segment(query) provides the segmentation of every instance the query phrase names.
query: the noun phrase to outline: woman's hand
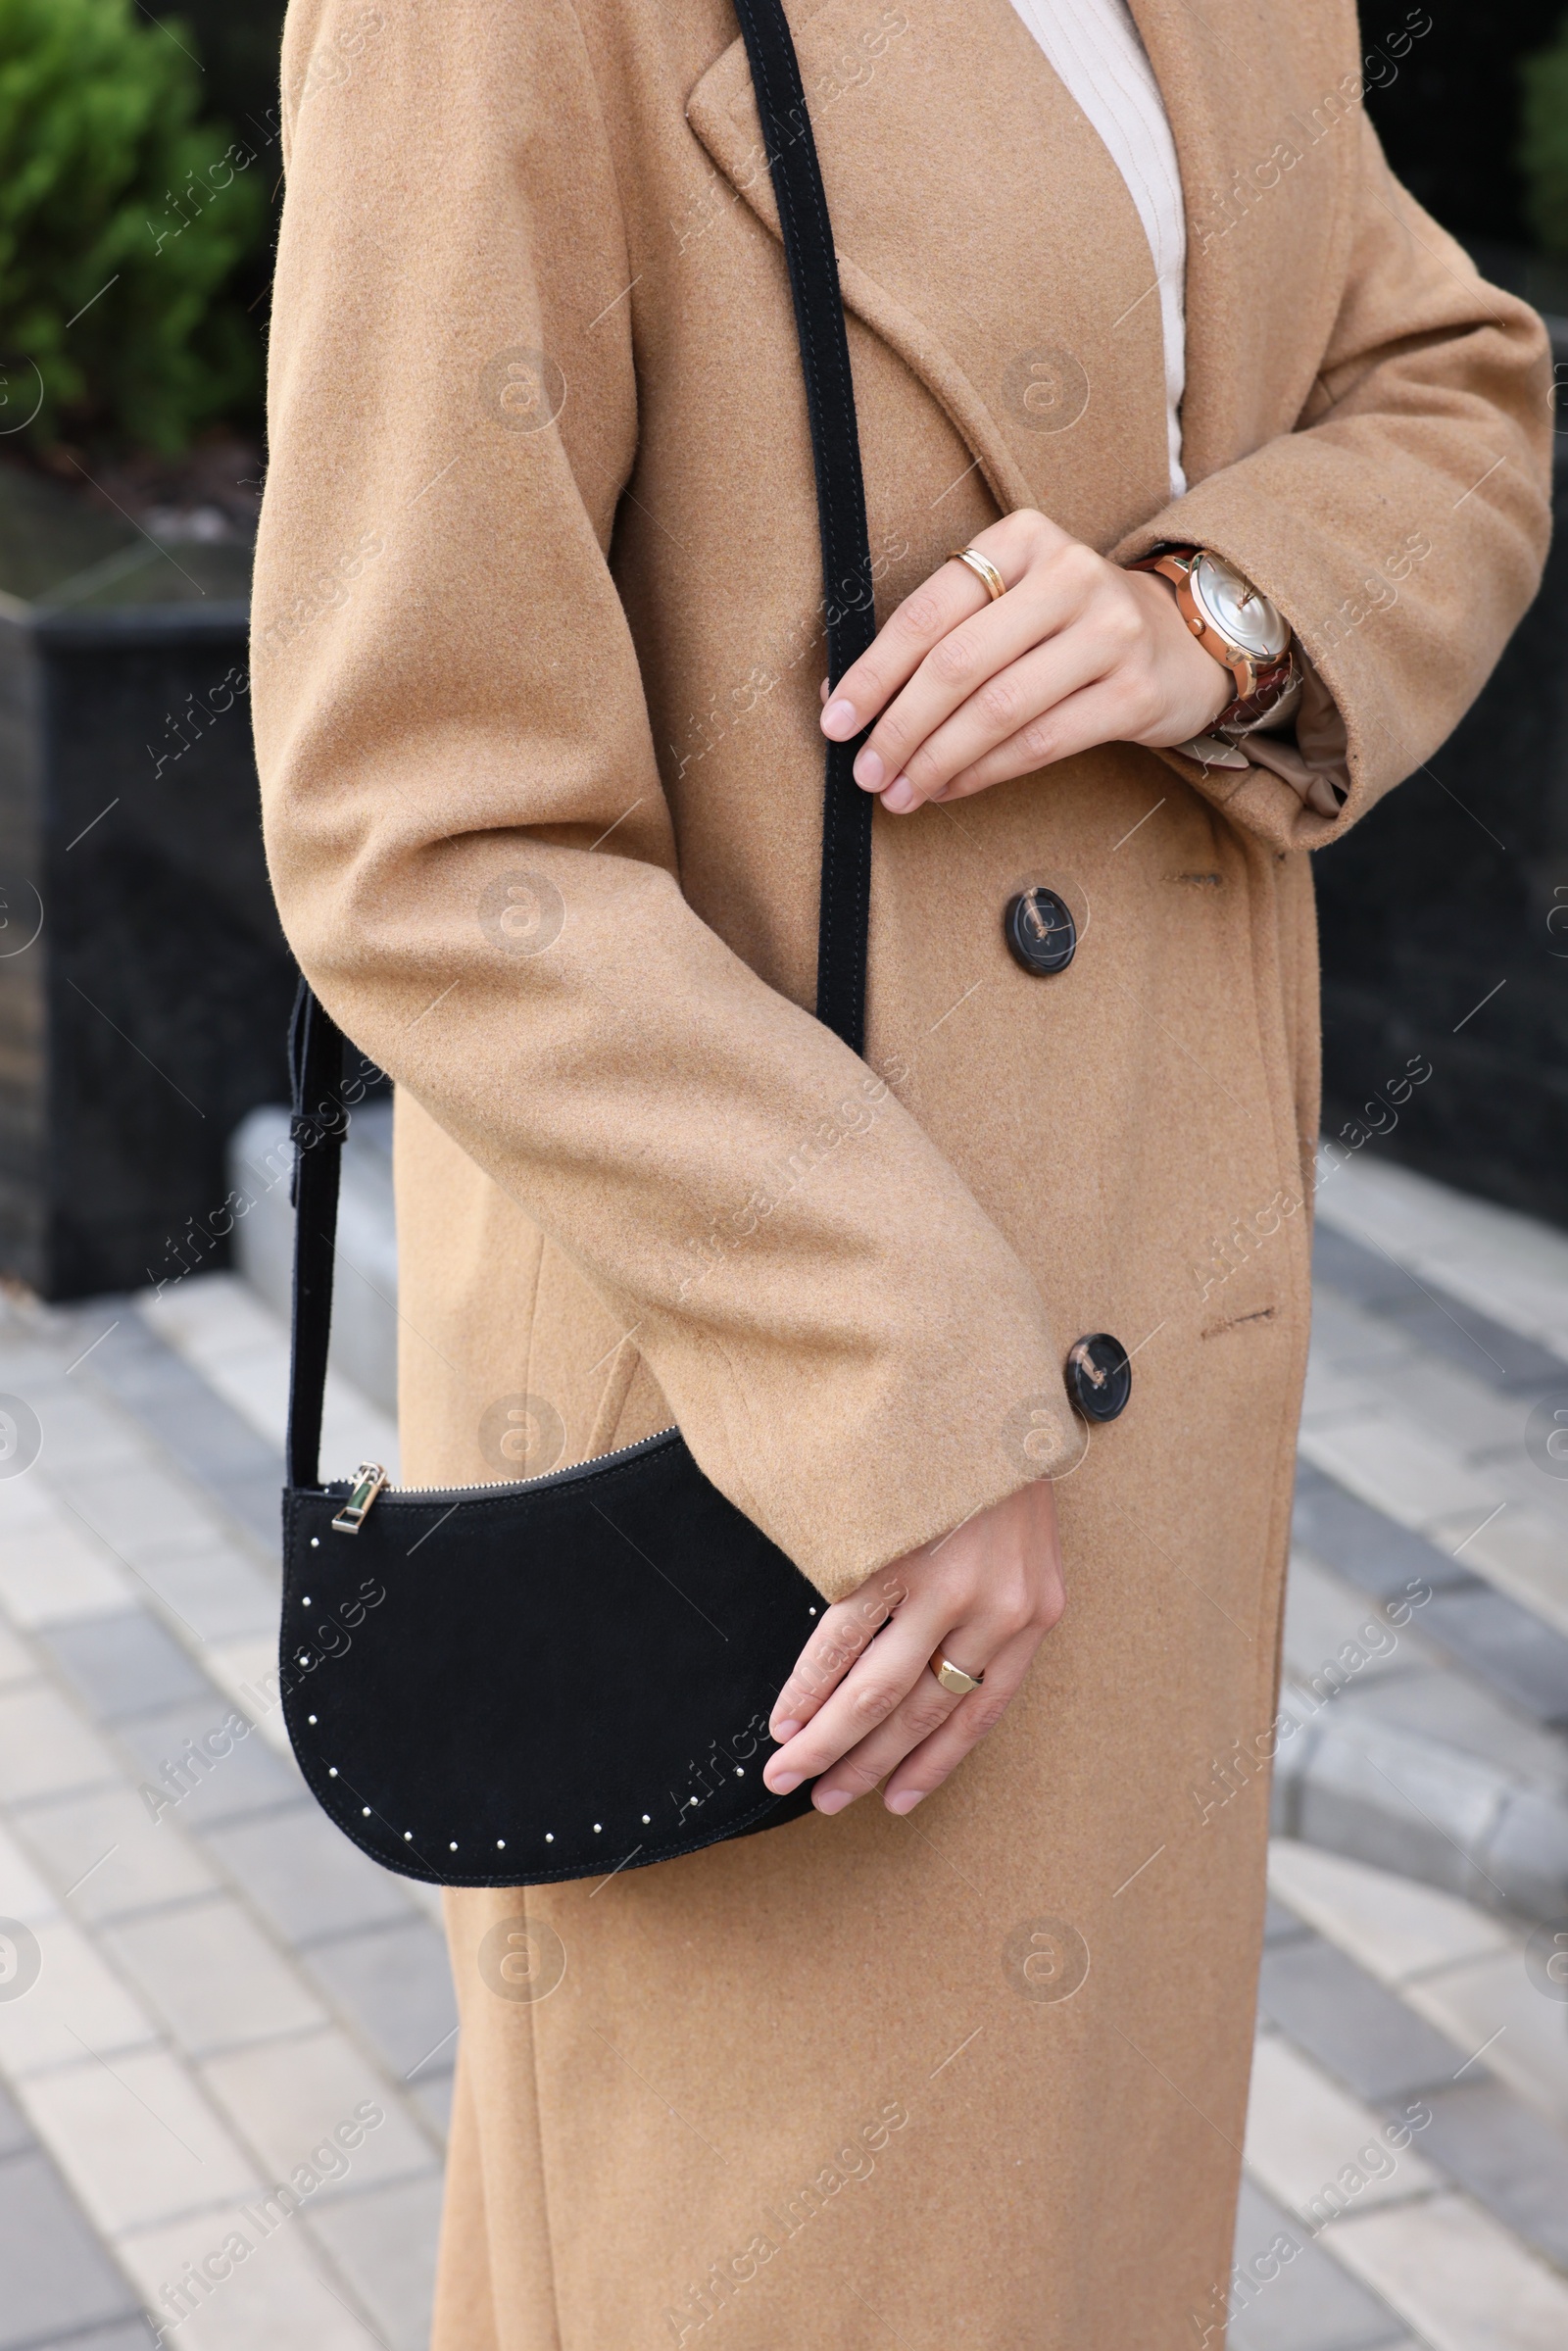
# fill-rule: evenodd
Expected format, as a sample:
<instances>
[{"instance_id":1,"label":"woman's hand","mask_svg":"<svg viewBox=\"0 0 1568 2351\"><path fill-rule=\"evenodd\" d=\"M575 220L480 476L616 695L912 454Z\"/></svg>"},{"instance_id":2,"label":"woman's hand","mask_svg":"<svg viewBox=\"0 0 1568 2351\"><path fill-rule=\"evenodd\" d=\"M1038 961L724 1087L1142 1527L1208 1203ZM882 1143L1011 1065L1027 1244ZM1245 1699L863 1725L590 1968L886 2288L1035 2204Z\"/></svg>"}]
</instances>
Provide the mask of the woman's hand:
<instances>
[{"instance_id":1,"label":"woman's hand","mask_svg":"<svg viewBox=\"0 0 1568 2351\"><path fill-rule=\"evenodd\" d=\"M823 1813L835 1813L892 1774L884 1801L897 1814L908 1813L1001 1719L1045 1633L1059 1620L1064 1603L1054 1489L1042 1479L974 1516L947 1537L881 1569L823 1615L771 1712L770 1732L781 1744L764 1769L764 1785L780 1795L816 1777L812 1802ZM930 1663L938 1648L966 1674L986 1676L982 1689L957 1698L938 1684Z\"/></svg>"},{"instance_id":2,"label":"woman's hand","mask_svg":"<svg viewBox=\"0 0 1568 2351\"><path fill-rule=\"evenodd\" d=\"M1152 747L1180 744L1202 732L1235 696L1231 675L1191 636L1177 609L1173 587L1156 574L1121 570L1033 510L1018 510L970 542L999 569L1008 591L995 601L967 565L950 560L903 603L824 703L822 731L840 742L878 720L855 762L856 779L893 813L908 813L925 802L967 796L1105 742L1126 741Z\"/></svg>"}]
</instances>

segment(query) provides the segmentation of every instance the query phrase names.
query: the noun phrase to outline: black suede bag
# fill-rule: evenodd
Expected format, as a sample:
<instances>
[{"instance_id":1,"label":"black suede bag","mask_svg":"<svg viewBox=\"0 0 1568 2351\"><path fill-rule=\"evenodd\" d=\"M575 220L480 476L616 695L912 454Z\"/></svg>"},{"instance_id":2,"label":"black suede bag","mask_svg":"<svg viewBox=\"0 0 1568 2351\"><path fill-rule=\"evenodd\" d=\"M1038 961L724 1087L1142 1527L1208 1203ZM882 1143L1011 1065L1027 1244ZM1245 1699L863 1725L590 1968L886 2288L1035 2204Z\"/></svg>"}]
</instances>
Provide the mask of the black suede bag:
<instances>
[{"instance_id":1,"label":"black suede bag","mask_svg":"<svg viewBox=\"0 0 1568 2351\"><path fill-rule=\"evenodd\" d=\"M809 1808L809 1785L780 1799L762 1786L769 1710L824 1605L799 1569L704 1476L676 1429L585 1464L514 1484L443 1491L391 1489L371 1463L350 1484L318 1481L345 1107L342 1035L303 983L291 1039L297 1213L280 1661L286 1725L308 1785L333 1821L372 1858L407 1876L446 1885L516 1886L638 1868L791 1820ZM830 675L836 680L873 638L875 625L858 430L831 227L792 37L779 0L737 0L776 192L796 316L815 468ZM852 780L856 742L826 750L816 1015L858 1053L862 1050L872 802Z\"/></svg>"}]
</instances>

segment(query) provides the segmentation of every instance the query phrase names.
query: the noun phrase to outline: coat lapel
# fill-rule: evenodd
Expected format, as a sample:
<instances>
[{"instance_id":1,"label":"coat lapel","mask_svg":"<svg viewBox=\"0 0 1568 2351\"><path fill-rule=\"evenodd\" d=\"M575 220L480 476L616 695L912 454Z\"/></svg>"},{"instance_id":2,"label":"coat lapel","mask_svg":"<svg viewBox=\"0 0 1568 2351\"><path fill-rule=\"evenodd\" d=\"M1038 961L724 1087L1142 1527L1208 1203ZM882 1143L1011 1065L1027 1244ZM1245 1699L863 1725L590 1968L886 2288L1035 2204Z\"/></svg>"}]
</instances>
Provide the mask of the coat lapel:
<instances>
[{"instance_id":1,"label":"coat lapel","mask_svg":"<svg viewBox=\"0 0 1568 2351\"><path fill-rule=\"evenodd\" d=\"M1182 413L1184 467L1193 484L1298 421L1331 334L1348 237L1360 107L1334 70L1336 42L1301 9L1274 21L1246 1L1129 0L1166 106L1181 171L1188 226L1186 282L1186 393Z\"/></svg>"},{"instance_id":2,"label":"coat lapel","mask_svg":"<svg viewBox=\"0 0 1568 2351\"><path fill-rule=\"evenodd\" d=\"M793 26L834 224L845 303L919 375L976 457L1003 511L1032 503L1092 543L1108 547L1167 496L1159 314L1147 239L1119 172L1005 0L922 0L918 9L887 6L868 21L863 0L832 0ZM737 39L700 80L688 103L688 120L732 188L776 236L776 213L743 44Z\"/></svg>"},{"instance_id":3,"label":"coat lapel","mask_svg":"<svg viewBox=\"0 0 1568 2351\"><path fill-rule=\"evenodd\" d=\"M1033 503L1090 543L1106 549L1167 503L1161 325L1147 239L1119 172L1006 0L926 0L866 15L862 0L831 0L808 15L790 12L834 223L846 305L918 374L975 456L1003 511ZM1173 127L1188 214L1184 463L1193 483L1297 420L1333 323L1360 108L1333 73L1336 44L1300 24L1276 26L1241 0L1131 0ZM776 236L776 213L743 44L737 37L691 92L687 119L735 193Z\"/></svg>"}]
</instances>

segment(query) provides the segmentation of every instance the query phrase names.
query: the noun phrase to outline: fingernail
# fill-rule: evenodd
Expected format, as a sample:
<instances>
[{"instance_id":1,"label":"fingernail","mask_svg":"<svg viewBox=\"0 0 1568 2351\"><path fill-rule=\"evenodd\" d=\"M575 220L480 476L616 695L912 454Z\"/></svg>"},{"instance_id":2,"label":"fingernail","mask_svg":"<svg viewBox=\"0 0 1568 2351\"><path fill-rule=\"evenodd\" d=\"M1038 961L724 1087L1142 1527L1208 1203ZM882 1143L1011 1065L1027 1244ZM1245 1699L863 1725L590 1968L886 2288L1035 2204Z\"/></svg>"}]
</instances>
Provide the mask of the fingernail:
<instances>
[{"instance_id":1,"label":"fingernail","mask_svg":"<svg viewBox=\"0 0 1568 2351\"><path fill-rule=\"evenodd\" d=\"M776 1744L781 1747L797 1735L804 1727L799 1721L787 1720L773 1727L770 1734Z\"/></svg>"},{"instance_id":2,"label":"fingernail","mask_svg":"<svg viewBox=\"0 0 1568 2351\"><path fill-rule=\"evenodd\" d=\"M923 1798L925 1791L917 1790L904 1790L889 1796L886 1800L887 1809L894 1814L902 1816L910 1812Z\"/></svg>"},{"instance_id":3,"label":"fingernail","mask_svg":"<svg viewBox=\"0 0 1568 2351\"><path fill-rule=\"evenodd\" d=\"M764 1782L771 1791L781 1795L790 1793L801 1785L804 1775L798 1772L788 1770L775 1774L770 1768L763 1773Z\"/></svg>"},{"instance_id":4,"label":"fingernail","mask_svg":"<svg viewBox=\"0 0 1568 2351\"><path fill-rule=\"evenodd\" d=\"M886 773L882 758L867 746L858 756L854 763L853 771L856 781L865 789L875 791L882 787ZM842 733L847 734L854 730L844 729Z\"/></svg>"},{"instance_id":5,"label":"fingernail","mask_svg":"<svg viewBox=\"0 0 1568 2351\"><path fill-rule=\"evenodd\" d=\"M814 1806L822 1813L830 1816L840 1812L854 1800L849 1791L839 1790L831 1790L813 1797Z\"/></svg>"},{"instance_id":6,"label":"fingernail","mask_svg":"<svg viewBox=\"0 0 1568 2351\"><path fill-rule=\"evenodd\" d=\"M910 811L917 804L917 796L906 778L900 775L882 793L883 806L891 812L904 813Z\"/></svg>"},{"instance_id":7,"label":"fingernail","mask_svg":"<svg viewBox=\"0 0 1568 2351\"><path fill-rule=\"evenodd\" d=\"M847 740L859 730L860 720L856 707L847 699L839 698L827 704L822 713L821 724L823 731L833 740Z\"/></svg>"}]
</instances>

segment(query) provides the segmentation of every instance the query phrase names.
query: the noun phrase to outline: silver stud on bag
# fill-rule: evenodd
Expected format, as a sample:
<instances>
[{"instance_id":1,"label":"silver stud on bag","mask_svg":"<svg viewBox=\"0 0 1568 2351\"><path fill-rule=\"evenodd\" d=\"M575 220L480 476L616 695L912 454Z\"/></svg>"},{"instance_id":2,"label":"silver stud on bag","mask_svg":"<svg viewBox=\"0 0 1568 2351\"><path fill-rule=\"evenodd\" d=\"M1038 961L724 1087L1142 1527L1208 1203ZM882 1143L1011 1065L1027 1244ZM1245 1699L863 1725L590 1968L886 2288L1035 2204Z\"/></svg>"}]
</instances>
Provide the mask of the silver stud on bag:
<instances>
[{"instance_id":1,"label":"silver stud on bag","mask_svg":"<svg viewBox=\"0 0 1568 2351\"><path fill-rule=\"evenodd\" d=\"M412 1841L413 1832L403 1832L405 1841Z\"/></svg>"},{"instance_id":2,"label":"silver stud on bag","mask_svg":"<svg viewBox=\"0 0 1568 2351\"><path fill-rule=\"evenodd\" d=\"M308 1722L311 1726L315 1726L318 1722L318 1718L314 1713L308 1717Z\"/></svg>"},{"instance_id":3,"label":"silver stud on bag","mask_svg":"<svg viewBox=\"0 0 1568 2351\"><path fill-rule=\"evenodd\" d=\"M545 1839L546 1842L554 1842L554 1833L546 1833Z\"/></svg>"},{"instance_id":4,"label":"silver stud on bag","mask_svg":"<svg viewBox=\"0 0 1568 2351\"><path fill-rule=\"evenodd\" d=\"M335 1777L339 1776L337 1767L328 1767L328 1776Z\"/></svg>"},{"instance_id":5,"label":"silver stud on bag","mask_svg":"<svg viewBox=\"0 0 1568 2351\"><path fill-rule=\"evenodd\" d=\"M505 1850L506 1844L506 1839L497 1839L497 1850Z\"/></svg>"},{"instance_id":6,"label":"silver stud on bag","mask_svg":"<svg viewBox=\"0 0 1568 2351\"><path fill-rule=\"evenodd\" d=\"M459 1848L457 1842L455 1841L450 1843L449 1848L451 1851L456 1852Z\"/></svg>"},{"instance_id":7,"label":"silver stud on bag","mask_svg":"<svg viewBox=\"0 0 1568 2351\"><path fill-rule=\"evenodd\" d=\"M642 1818L643 1825L650 1825L651 1820L651 1816L644 1814Z\"/></svg>"}]
</instances>

